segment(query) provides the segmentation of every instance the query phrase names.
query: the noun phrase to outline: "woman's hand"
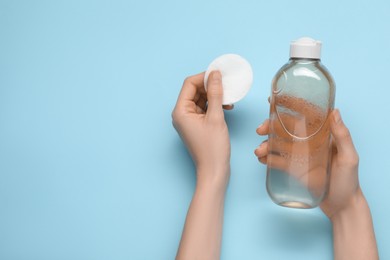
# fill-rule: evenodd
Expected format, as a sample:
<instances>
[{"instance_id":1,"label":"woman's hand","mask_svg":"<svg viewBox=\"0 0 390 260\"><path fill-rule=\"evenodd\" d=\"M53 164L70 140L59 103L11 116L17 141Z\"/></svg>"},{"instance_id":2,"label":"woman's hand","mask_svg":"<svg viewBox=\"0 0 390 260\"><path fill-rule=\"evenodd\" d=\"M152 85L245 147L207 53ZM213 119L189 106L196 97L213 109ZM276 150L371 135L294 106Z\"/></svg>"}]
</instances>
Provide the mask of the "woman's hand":
<instances>
[{"instance_id":1,"label":"woman's hand","mask_svg":"<svg viewBox=\"0 0 390 260\"><path fill-rule=\"evenodd\" d=\"M330 116L330 127L333 140L332 147L332 159L329 191L326 197L320 205L321 209L329 218L333 224L334 256L335 259L355 259L370 260L379 259L378 254L373 226L372 220L369 207L360 187L358 179L358 170L359 158L348 129L343 122L338 110L334 110ZM255 153L261 163L267 164L268 148L268 142L264 141L255 151ZM269 122L267 119L263 124L258 127L256 131L260 135L269 135Z\"/></svg>"},{"instance_id":2,"label":"woman's hand","mask_svg":"<svg viewBox=\"0 0 390 260\"><path fill-rule=\"evenodd\" d=\"M359 160L358 155L352 141L350 133L348 129L343 122L338 110L334 110L330 116L330 127L333 140L332 147L332 161L330 179L330 186L329 193L320 206L324 213L330 218L334 217L339 212L348 207L353 200L359 199L362 195L359 184L358 177L358 164ZM254 151L259 160L262 164L267 164L268 148L268 142L265 141ZM256 130L259 135L268 135L269 131L269 121L267 120Z\"/></svg>"},{"instance_id":3,"label":"woman's hand","mask_svg":"<svg viewBox=\"0 0 390 260\"><path fill-rule=\"evenodd\" d=\"M207 93L206 93L203 81L204 77L204 72L187 78L184 83L176 105L172 113L173 125L186 145L192 157L197 169L198 181L209 180L222 182L226 185L229 178L230 168L230 145L228 129L224 117L222 102L222 98L223 92L221 74L217 70L210 73L208 80ZM232 106L226 106L225 109L232 109Z\"/></svg>"},{"instance_id":4,"label":"woman's hand","mask_svg":"<svg viewBox=\"0 0 390 260\"><path fill-rule=\"evenodd\" d=\"M228 130L224 117L222 102L222 81L220 72L214 70L209 76L206 94L203 81L204 73L187 78L184 83L176 105L172 113L173 124L179 134L189 150L197 169L197 183L194 195L188 213L176 259L198 259L213 260L220 259L220 253L225 193L230 173L230 144ZM232 105L225 108L231 109Z\"/></svg>"}]
</instances>

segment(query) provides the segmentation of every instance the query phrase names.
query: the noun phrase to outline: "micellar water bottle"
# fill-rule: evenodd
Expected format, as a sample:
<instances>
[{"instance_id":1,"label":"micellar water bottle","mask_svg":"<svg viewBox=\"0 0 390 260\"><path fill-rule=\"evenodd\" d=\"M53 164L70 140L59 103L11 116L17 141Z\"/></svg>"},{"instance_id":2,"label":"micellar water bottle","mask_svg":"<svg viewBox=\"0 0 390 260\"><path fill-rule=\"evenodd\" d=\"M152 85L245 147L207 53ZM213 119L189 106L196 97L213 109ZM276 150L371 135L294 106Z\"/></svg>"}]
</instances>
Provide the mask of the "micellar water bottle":
<instances>
[{"instance_id":1,"label":"micellar water bottle","mask_svg":"<svg viewBox=\"0 0 390 260\"><path fill-rule=\"evenodd\" d=\"M277 73L272 82L272 88L270 100L270 127L267 163L267 190L269 195L276 204L283 206L297 208L312 208L318 206L328 191L331 154L330 150L331 140L330 135L329 114L334 109L335 87L334 82L330 74L320 62L321 42L305 37L292 42L290 48L290 60Z\"/></svg>"}]
</instances>

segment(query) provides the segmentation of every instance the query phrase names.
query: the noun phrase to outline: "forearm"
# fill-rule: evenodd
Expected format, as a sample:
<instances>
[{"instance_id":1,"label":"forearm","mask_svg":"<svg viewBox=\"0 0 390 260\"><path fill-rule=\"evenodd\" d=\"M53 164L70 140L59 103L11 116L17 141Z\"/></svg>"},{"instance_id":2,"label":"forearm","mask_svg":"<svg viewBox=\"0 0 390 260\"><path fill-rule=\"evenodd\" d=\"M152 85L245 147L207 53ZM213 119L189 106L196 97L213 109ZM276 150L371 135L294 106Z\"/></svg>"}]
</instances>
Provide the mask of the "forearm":
<instances>
[{"instance_id":1,"label":"forearm","mask_svg":"<svg viewBox=\"0 0 390 260\"><path fill-rule=\"evenodd\" d=\"M220 251L222 236L222 232L224 205L225 193L227 184L227 180L216 180L218 179L204 181L198 179L196 189L190 206L187 215L182 237L176 259L179 260L200 259L204 260L220 258Z\"/></svg>"},{"instance_id":2,"label":"forearm","mask_svg":"<svg viewBox=\"0 0 390 260\"><path fill-rule=\"evenodd\" d=\"M351 202L351 206L341 212L331 219L333 226L334 248L334 260L347 260L351 259L358 260L360 259L365 260L375 260L379 259L371 214L367 202L361 193Z\"/></svg>"}]
</instances>

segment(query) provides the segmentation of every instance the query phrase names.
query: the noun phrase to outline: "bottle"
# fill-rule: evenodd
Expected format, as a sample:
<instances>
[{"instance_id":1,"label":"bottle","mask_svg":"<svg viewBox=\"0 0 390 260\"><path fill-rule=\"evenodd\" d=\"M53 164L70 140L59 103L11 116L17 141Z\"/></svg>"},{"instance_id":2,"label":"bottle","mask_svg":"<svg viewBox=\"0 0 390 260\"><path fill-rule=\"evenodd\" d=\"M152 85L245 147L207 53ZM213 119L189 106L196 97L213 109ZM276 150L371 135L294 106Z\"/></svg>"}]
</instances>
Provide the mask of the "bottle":
<instances>
[{"instance_id":1,"label":"bottle","mask_svg":"<svg viewBox=\"0 0 390 260\"><path fill-rule=\"evenodd\" d=\"M329 115L334 108L335 86L333 78L321 62L320 57L322 42L306 37L291 42L290 49L290 60L277 73L272 82L272 87L270 99L270 126L267 162L267 176L266 185L269 196L278 205L295 208L313 208L319 205L327 193L329 184L329 177L331 161L331 145Z\"/></svg>"}]
</instances>

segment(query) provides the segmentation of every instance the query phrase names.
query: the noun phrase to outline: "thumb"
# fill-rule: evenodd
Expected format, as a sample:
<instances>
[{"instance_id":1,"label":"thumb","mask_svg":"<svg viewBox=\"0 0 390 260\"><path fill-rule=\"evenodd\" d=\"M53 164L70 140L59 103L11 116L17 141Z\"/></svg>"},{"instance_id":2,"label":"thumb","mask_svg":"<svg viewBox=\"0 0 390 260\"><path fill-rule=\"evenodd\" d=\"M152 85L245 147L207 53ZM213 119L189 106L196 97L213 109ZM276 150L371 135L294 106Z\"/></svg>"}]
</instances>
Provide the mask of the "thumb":
<instances>
[{"instance_id":1,"label":"thumb","mask_svg":"<svg viewBox=\"0 0 390 260\"><path fill-rule=\"evenodd\" d=\"M208 103L207 114L210 114L210 116L223 116L222 102L223 96L222 80L222 76L220 72L218 71L212 71L209 75L207 85L207 95Z\"/></svg>"},{"instance_id":2,"label":"thumb","mask_svg":"<svg viewBox=\"0 0 390 260\"><path fill-rule=\"evenodd\" d=\"M339 110L335 109L332 113L330 123L332 136L333 136L337 149L338 155L342 157L345 161L353 161L358 160L358 156L351 137L349 129L345 125L341 117Z\"/></svg>"}]
</instances>

